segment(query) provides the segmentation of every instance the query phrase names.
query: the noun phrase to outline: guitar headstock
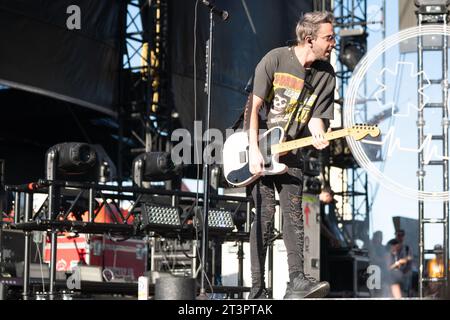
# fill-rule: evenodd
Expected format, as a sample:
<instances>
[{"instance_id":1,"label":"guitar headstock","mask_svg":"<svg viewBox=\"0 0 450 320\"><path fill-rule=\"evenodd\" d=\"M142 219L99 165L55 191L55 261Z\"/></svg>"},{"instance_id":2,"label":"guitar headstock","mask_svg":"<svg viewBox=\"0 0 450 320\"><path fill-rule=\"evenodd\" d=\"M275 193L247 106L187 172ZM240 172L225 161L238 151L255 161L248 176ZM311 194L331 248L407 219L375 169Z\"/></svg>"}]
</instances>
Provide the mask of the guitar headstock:
<instances>
[{"instance_id":1,"label":"guitar headstock","mask_svg":"<svg viewBox=\"0 0 450 320\"><path fill-rule=\"evenodd\" d=\"M370 137L375 137L379 136L381 132L377 125L358 124L354 124L350 129L350 135L354 137L356 141L357 140L360 140L364 138L368 135L372 136Z\"/></svg>"}]
</instances>

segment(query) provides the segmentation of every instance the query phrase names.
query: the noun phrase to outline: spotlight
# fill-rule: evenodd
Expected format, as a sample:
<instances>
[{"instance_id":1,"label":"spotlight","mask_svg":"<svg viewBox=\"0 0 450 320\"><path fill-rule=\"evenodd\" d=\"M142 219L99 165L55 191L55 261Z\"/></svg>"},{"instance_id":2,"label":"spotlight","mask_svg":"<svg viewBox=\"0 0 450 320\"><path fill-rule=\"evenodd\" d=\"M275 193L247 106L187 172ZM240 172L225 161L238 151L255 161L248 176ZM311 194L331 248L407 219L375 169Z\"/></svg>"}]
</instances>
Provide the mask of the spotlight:
<instances>
[{"instance_id":1,"label":"spotlight","mask_svg":"<svg viewBox=\"0 0 450 320\"><path fill-rule=\"evenodd\" d=\"M234 224L232 214L232 212L227 210L221 209L210 209L208 212L208 229L214 231L231 232L234 228ZM197 218L196 222L197 228L201 228L203 225L203 212L200 206L197 212Z\"/></svg>"},{"instance_id":2,"label":"spotlight","mask_svg":"<svg viewBox=\"0 0 450 320\"><path fill-rule=\"evenodd\" d=\"M179 174L181 167L175 166L171 158L171 154L167 152L147 152L136 157L133 161L133 179L136 185L141 186L143 181L164 181L172 179Z\"/></svg>"},{"instance_id":3,"label":"spotlight","mask_svg":"<svg viewBox=\"0 0 450 320\"><path fill-rule=\"evenodd\" d=\"M68 142L55 145L47 150L46 155L46 178L49 180L59 180L57 179L75 181L97 181L99 165L97 154L95 148L89 144L74 142Z\"/></svg>"},{"instance_id":4,"label":"spotlight","mask_svg":"<svg viewBox=\"0 0 450 320\"><path fill-rule=\"evenodd\" d=\"M234 229L234 224L231 212L226 210L216 209L211 209L210 211L209 209L208 220L208 224L209 228L219 229L225 231L230 231Z\"/></svg>"},{"instance_id":5,"label":"spotlight","mask_svg":"<svg viewBox=\"0 0 450 320\"><path fill-rule=\"evenodd\" d=\"M360 29L344 29L340 31L340 47L339 58L340 62L344 65L351 71L353 71L358 63L363 57L367 50L367 34L364 30Z\"/></svg>"},{"instance_id":6,"label":"spotlight","mask_svg":"<svg viewBox=\"0 0 450 320\"><path fill-rule=\"evenodd\" d=\"M142 218L143 228L148 230L149 229L161 227L170 227L179 228L181 225L180 218L182 211L180 208L176 207L156 205L145 203L141 206L143 213Z\"/></svg>"}]
</instances>

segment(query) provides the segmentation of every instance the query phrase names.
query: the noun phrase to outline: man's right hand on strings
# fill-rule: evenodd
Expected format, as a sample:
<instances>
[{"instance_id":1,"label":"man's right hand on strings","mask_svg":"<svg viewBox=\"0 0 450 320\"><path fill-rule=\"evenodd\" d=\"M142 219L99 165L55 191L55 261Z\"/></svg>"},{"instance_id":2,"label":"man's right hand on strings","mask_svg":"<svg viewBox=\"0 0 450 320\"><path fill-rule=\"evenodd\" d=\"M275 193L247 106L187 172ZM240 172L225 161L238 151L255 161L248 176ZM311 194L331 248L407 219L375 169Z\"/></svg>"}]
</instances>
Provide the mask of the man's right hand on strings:
<instances>
[{"instance_id":1,"label":"man's right hand on strings","mask_svg":"<svg viewBox=\"0 0 450 320\"><path fill-rule=\"evenodd\" d=\"M257 175L261 174L263 170L264 164L264 159L257 145L250 145L249 150L249 162L250 172Z\"/></svg>"}]
</instances>

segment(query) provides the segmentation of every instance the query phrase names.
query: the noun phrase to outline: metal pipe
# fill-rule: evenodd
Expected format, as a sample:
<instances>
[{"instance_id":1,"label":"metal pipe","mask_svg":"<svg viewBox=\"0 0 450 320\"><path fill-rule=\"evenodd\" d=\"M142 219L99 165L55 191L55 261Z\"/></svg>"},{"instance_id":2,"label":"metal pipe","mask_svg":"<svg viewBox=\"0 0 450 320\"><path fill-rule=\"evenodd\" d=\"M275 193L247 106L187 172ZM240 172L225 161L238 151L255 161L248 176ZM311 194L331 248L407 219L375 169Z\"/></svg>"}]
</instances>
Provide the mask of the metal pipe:
<instances>
[{"instance_id":1,"label":"metal pipe","mask_svg":"<svg viewBox=\"0 0 450 320\"><path fill-rule=\"evenodd\" d=\"M26 230L24 240L25 244L24 251L24 262L23 285L23 299L28 301L29 297L30 273L30 258L31 232ZM32 204L32 194L26 192L25 197L25 211L24 222L28 222L31 216Z\"/></svg>"},{"instance_id":2,"label":"metal pipe","mask_svg":"<svg viewBox=\"0 0 450 320\"><path fill-rule=\"evenodd\" d=\"M94 188L89 188L89 201L88 208L89 220L90 222L94 222L95 220L95 199L95 195Z\"/></svg>"},{"instance_id":3,"label":"metal pipe","mask_svg":"<svg viewBox=\"0 0 450 320\"><path fill-rule=\"evenodd\" d=\"M17 191L15 193L15 199L14 216L14 223L16 224L20 222L20 196L21 192Z\"/></svg>"},{"instance_id":4,"label":"metal pipe","mask_svg":"<svg viewBox=\"0 0 450 320\"><path fill-rule=\"evenodd\" d=\"M208 245L208 218L209 212L210 190L210 168L209 159L204 159L203 182L203 192L204 196L203 207L203 226L202 228L201 261L203 271L201 275L200 292L200 296L206 296L205 279L207 275ZM207 79L206 83L207 101L206 132L207 133L206 140L207 145L210 141L210 124L211 112L212 90L212 73L213 37L214 19L212 10L210 10L209 21L209 38L207 48Z\"/></svg>"},{"instance_id":5,"label":"metal pipe","mask_svg":"<svg viewBox=\"0 0 450 320\"><path fill-rule=\"evenodd\" d=\"M238 258L238 286L241 287L243 286L244 280L244 273L243 269L244 255L243 241L241 239L238 243L238 250L237 254ZM241 292L239 292L238 296L240 300L241 299L243 298L243 293Z\"/></svg>"},{"instance_id":6,"label":"metal pipe","mask_svg":"<svg viewBox=\"0 0 450 320\"><path fill-rule=\"evenodd\" d=\"M424 225L423 221L424 217L424 204L422 200L418 200L419 226L419 297L423 297L423 283L424 261ZM423 73L419 71L423 71L423 39L421 35L418 38L418 88L422 87L423 77ZM417 173L418 179L418 187L419 191L424 191L424 177L425 173L423 165L423 151L418 153L418 169ZM423 110L419 108L417 116L418 143L419 149L422 144L424 139L424 130L423 132L424 123ZM422 95L418 95L418 106L423 106L423 100ZM421 26L422 17L421 13L418 16L419 21L418 22Z\"/></svg>"},{"instance_id":7,"label":"metal pipe","mask_svg":"<svg viewBox=\"0 0 450 320\"><path fill-rule=\"evenodd\" d=\"M50 246L51 250L50 255L50 273L49 296L52 301L55 297L56 279L56 271L57 249L57 231L52 229L51 234L51 242ZM51 184L48 191L48 220L53 220L53 212L55 209L55 185Z\"/></svg>"},{"instance_id":8,"label":"metal pipe","mask_svg":"<svg viewBox=\"0 0 450 320\"><path fill-rule=\"evenodd\" d=\"M443 66L442 70L444 87L443 94L443 119L442 123L443 137L443 154L446 159L448 159L449 153L449 145L448 141L449 135L449 123L448 100L448 37L443 35L443 42L444 46L443 51ZM444 226L443 230L444 236L443 242L444 256L444 272L443 276L448 279L448 241L449 205L449 201L444 201L443 206L444 213L443 217L444 221ZM449 191L449 165L448 160L444 160L443 163L443 183L444 191ZM447 22L448 14L444 14L444 26L447 27ZM448 281L446 281L444 285L445 289L448 289Z\"/></svg>"}]
</instances>

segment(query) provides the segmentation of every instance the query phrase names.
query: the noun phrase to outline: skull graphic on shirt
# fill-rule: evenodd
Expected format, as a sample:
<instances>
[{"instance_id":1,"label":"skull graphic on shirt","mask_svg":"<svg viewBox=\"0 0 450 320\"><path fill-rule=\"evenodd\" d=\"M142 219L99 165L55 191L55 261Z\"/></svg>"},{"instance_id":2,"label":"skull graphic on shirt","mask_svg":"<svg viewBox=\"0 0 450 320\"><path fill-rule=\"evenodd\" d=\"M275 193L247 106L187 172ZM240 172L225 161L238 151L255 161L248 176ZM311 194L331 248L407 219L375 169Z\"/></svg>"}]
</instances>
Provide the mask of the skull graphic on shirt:
<instances>
[{"instance_id":1,"label":"skull graphic on shirt","mask_svg":"<svg viewBox=\"0 0 450 320\"><path fill-rule=\"evenodd\" d=\"M272 107L270 111L272 114L277 115L278 115L285 112L288 102L288 100L289 98L283 95L276 93L272 102Z\"/></svg>"}]
</instances>

